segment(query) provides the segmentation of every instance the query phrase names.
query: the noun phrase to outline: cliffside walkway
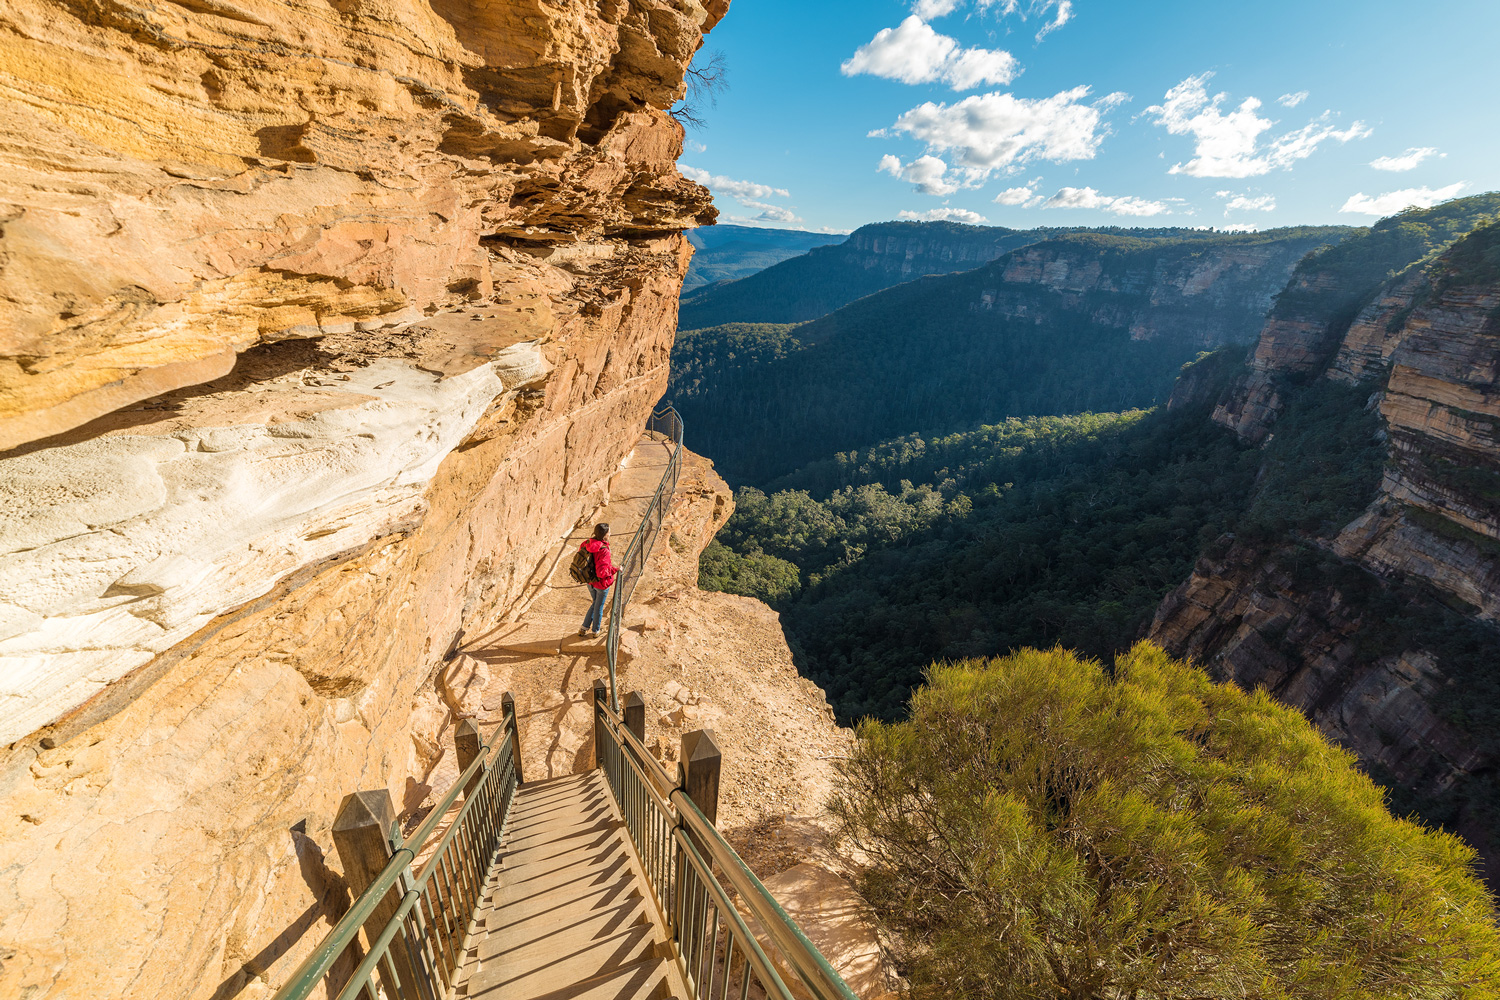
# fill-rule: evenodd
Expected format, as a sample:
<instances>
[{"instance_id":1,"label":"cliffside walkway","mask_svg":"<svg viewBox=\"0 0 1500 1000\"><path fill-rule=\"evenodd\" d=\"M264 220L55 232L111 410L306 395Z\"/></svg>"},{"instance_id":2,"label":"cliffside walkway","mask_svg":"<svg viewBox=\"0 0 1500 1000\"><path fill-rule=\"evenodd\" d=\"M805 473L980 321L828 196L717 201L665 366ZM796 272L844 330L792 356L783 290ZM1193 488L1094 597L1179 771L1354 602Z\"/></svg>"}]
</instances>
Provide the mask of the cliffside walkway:
<instances>
[{"instance_id":1,"label":"cliffside walkway","mask_svg":"<svg viewBox=\"0 0 1500 1000\"><path fill-rule=\"evenodd\" d=\"M683 423L671 405L653 413L623 469L612 479L610 501L588 523L580 525L552 551L543 589L525 607L516 622L506 624L482 637L488 649L548 655L605 653L609 667L611 707L619 709L616 681L623 612L641 576L675 489L680 471ZM571 558L599 521L611 524L611 551L619 570L609 597L606 634L601 638L577 635L591 599L586 585L575 582L568 571Z\"/></svg>"},{"instance_id":2,"label":"cliffside walkway","mask_svg":"<svg viewBox=\"0 0 1500 1000\"><path fill-rule=\"evenodd\" d=\"M607 687L599 680L593 688L594 769L525 785L519 770L519 735L513 699L506 699L504 720L484 745L471 719L456 728L453 747L465 770L410 840L403 839L387 790L347 795L332 830L348 883L360 892L347 913L276 994L276 1000L303 1000L318 992L344 1000L730 1000L858 1000L715 828L721 757L710 732L684 733L677 774L671 777L643 745L645 701L637 691L625 696L623 714L610 709Z\"/></svg>"},{"instance_id":3,"label":"cliffside walkway","mask_svg":"<svg viewBox=\"0 0 1500 1000\"><path fill-rule=\"evenodd\" d=\"M609 516L645 499L613 589L607 640L611 683L592 686L593 769L525 785L521 771L520 737L514 697L502 697L502 722L483 743L478 725L466 718L454 730L454 752L462 773L409 838L404 838L386 788L349 794L331 828L347 881L358 898L276 995L276 1000L303 1000L318 991L341 1000L729 1000L858 1000L716 829L721 756L710 731L684 733L674 776L644 747L645 699L636 691L620 700L615 685L621 615L645 566L680 471L682 424L671 407L654 414L632 462L617 482ZM518 651L544 631L542 652L556 652L576 632L586 606L580 604L566 634L551 637L564 595L535 605L506 636ZM569 538L561 549L569 558L578 541Z\"/></svg>"}]
</instances>

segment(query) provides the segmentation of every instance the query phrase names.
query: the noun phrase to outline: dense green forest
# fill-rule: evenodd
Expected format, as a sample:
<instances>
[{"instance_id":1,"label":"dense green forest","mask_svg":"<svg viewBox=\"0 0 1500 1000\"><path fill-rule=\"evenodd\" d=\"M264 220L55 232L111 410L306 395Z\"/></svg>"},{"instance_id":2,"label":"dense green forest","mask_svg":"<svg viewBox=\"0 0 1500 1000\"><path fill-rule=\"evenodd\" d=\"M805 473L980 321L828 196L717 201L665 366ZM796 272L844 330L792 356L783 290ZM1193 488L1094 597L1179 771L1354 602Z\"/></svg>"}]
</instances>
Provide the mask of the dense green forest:
<instances>
[{"instance_id":1,"label":"dense green forest","mask_svg":"<svg viewBox=\"0 0 1500 1000\"><path fill-rule=\"evenodd\" d=\"M913 434L808 466L780 480L773 492L741 488L735 515L700 562L702 586L762 598L778 608L807 675L825 688L841 717L897 717L926 666L934 660L993 655L1024 646L1062 645L1105 659L1139 639L1164 595L1185 579L1197 557L1237 532L1268 536L1332 531L1353 517L1374 497L1384 453L1363 391L1324 381L1293 405L1266 452L1242 447L1199 408L1016 419L962 433L926 438Z\"/></svg>"},{"instance_id":2,"label":"dense green forest","mask_svg":"<svg viewBox=\"0 0 1500 1000\"><path fill-rule=\"evenodd\" d=\"M1350 230L1309 228L1250 234L1195 233L1191 238L1087 233L1062 236L1049 245L1098 270L1100 290L1075 294L1036 284L1017 285L1007 311L981 308L1003 286L1004 260L971 271L917 279L852 303L821 319L799 325L737 323L679 334L673 353L672 398L692 428L695 443L732 483L761 483L819 459L917 429L948 430L1013 417L1119 411L1166 402L1180 367L1200 352L1200 329L1217 323L1247 342L1259 330L1260 316L1241 315L1230 305L1184 299L1198 314L1172 317L1181 334L1139 338L1130 329L1131 317L1156 305L1148 278L1171 266L1190 271L1198 254L1214 249L1272 246L1292 260L1328 239L1346 237ZM1278 273L1259 279L1279 288Z\"/></svg>"}]
</instances>

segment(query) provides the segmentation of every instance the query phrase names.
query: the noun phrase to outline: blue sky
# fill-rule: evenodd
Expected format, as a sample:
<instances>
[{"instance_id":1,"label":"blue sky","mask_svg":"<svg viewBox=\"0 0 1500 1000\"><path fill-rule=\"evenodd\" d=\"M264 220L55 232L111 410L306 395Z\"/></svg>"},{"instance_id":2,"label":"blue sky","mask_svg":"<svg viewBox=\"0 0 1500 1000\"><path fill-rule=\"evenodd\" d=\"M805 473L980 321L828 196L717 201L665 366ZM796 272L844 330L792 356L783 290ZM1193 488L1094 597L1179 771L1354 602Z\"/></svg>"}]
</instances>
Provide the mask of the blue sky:
<instances>
[{"instance_id":1,"label":"blue sky","mask_svg":"<svg viewBox=\"0 0 1500 1000\"><path fill-rule=\"evenodd\" d=\"M1500 188L1500 88L1495 87L1495 44L1500 38L1500 0L1443 0L1432 5L1363 0L1266 0L1257 4L1174 0L735 0L703 51L722 51L728 65L728 88L705 113L707 128L690 132L682 169L714 190L722 222L840 231L891 218L945 218L1007 226L1168 225L1265 228L1297 224L1366 224L1403 206Z\"/></svg>"}]
</instances>

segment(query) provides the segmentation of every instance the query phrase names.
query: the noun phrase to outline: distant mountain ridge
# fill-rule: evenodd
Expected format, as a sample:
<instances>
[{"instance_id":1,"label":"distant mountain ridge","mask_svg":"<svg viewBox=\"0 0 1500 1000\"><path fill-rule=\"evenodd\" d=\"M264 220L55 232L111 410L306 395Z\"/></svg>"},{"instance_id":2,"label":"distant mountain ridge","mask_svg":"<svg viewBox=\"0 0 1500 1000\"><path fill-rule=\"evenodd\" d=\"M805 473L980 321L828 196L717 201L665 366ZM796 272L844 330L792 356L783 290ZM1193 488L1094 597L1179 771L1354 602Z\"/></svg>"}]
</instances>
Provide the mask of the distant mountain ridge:
<instances>
[{"instance_id":1,"label":"distant mountain ridge","mask_svg":"<svg viewBox=\"0 0 1500 1000\"><path fill-rule=\"evenodd\" d=\"M973 270L1019 248L1064 236L1089 234L1134 238L1167 238L1188 241L1211 239L1224 235L1213 231L1176 228L1126 229L1116 227L1012 229L947 222L896 221L865 225L837 245L819 247L740 280L704 287L683 297L678 329L690 330L730 323L796 323L816 319L860 298L919 277Z\"/></svg>"},{"instance_id":2,"label":"distant mountain ridge","mask_svg":"<svg viewBox=\"0 0 1500 1000\"><path fill-rule=\"evenodd\" d=\"M718 283L747 277L787 259L804 254L817 247L843 242L847 237L840 233L816 233L804 231L729 225L707 226L687 231L687 239L695 248L695 254L683 286L684 294Z\"/></svg>"},{"instance_id":3,"label":"distant mountain ridge","mask_svg":"<svg viewBox=\"0 0 1500 1000\"><path fill-rule=\"evenodd\" d=\"M1074 231L1016 249L998 260L957 273L924 276L864 297L802 326L738 323L680 333L673 357L671 391L702 448L731 481L760 483L814 460L913 430L938 431L1009 417L1128 409L1164 403L1180 367L1203 350L1254 339L1270 306L1303 255L1359 231L1342 227L1312 227L1248 234L1145 230L1126 235ZM865 235L866 260L885 261L896 274L904 260L958 259L954 243L933 254L927 241L921 254L878 233ZM778 269L774 268L735 285L748 285Z\"/></svg>"}]
</instances>

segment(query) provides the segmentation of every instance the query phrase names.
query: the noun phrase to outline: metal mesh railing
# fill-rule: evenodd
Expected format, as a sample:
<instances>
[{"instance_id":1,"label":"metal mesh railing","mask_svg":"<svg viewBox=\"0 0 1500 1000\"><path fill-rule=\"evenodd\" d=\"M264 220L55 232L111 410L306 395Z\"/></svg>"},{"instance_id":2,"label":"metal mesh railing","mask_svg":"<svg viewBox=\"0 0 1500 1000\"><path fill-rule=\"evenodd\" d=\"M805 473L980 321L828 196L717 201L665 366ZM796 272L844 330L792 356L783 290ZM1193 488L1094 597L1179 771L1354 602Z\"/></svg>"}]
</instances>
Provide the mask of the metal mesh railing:
<instances>
[{"instance_id":1,"label":"metal mesh railing","mask_svg":"<svg viewBox=\"0 0 1500 1000\"><path fill-rule=\"evenodd\" d=\"M508 704L505 721L410 838L403 842L397 830L391 833L394 850L389 862L328 935L275 995L275 1000L302 1000L314 993L344 955L356 946L361 927L365 927L368 948L356 969L337 994L337 999L438 1000L452 996L483 888L495 858L519 780L517 723L513 705ZM364 926L393 896L398 900L394 914L378 929ZM463 803L443 833L437 830L462 792ZM414 875L411 864L425 854L426 860Z\"/></svg>"},{"instance_id":2,"label":"metal mesh railing","mask_svg":"<svg viewBox=\"0 0 1500 1000\"><path fill-rule=\"evenodd\" d=\"M624 608L630 599L643 572L676 488L680 472L683 435L683 422L675 409L669 404L651 415L645 429L647 433L660 435L670 451L667 467L648 507L619 564L612 591L606 647L611 707L618 713L619 705L617 686L617 657Z\"/></svg>"},{"instance_id":3,"label":"metal mesh railing","mask_svg":"<svg viewBox=\"0 0 1500 1000\"><path fill-rule=\"evenodd\" d=\"M595 703L595 739L599 764L606 776L645 871L655 901L675 947L676 960L693 1000L752 999L795 1000L778 966L799 981L815 1000L858 1000L848 986L739 857L686 791L686 776L680 765L676 779L670 778L633 729L596 692ZM765 946L730 895L732 890L762 930ZM781 960L778 964L768 957L766 946ZM643 730L643 713L635 724Z\"/></svg>"}]
</instances>

